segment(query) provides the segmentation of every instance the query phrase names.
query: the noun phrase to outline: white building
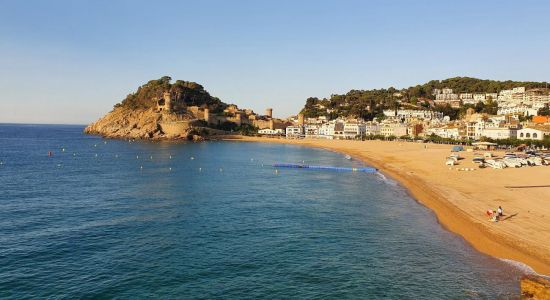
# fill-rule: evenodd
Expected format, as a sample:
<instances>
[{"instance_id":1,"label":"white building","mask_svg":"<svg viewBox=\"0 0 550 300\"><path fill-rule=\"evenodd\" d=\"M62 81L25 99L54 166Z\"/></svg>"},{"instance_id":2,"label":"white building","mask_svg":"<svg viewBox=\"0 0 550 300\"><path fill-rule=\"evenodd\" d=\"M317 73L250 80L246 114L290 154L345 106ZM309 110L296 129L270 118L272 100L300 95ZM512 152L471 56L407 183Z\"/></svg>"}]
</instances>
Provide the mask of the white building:
<instances>
[{"instance_id":1,"label":"white building","mask_svg":"<svg viewBox=\"0 0 550 300\"><path fill-rule=\"evenodd\" d=\"M436 100L441 101L446 101L459 100L459 96L456 94L440 94L436 95Z\"/></svg>"},{"instance_id":2,"label":"white building","mask_svg":"<svg viewBox=\"0 0 550 300\"><path fill-rule=\"evenodd\" d=\"M344 122L343 120L337 119L336 120L332 120L327 123L321 125L318 130L318 137L322 138L333 139L337 133L338 132L343 132Z\"/></svg>"},{"instance_id":3,"label":"white building","mask_svg":"<svg viewBox=\"0 0 550 300\"><path fill-rule=\"evenodd\" d=\"M432 94L435 95L435 100L440 101L444 101L459 100L459 95L453 93L453 90L448 88L443 88L445 89L434 89Z\"/></svg>"},{"instance_id":4,"label":"white building","mask_svg":"<svg viewBox=\"0 0 550 300\"><path fill-rule=\"evenodd\" d=\"M550 90L546 89L532 89L525 92L525 103L527 103L533 105L542 106L542 108L545 104L550 103Z\"/></svg>"},{"instance_id":5,"label":"white building","mask_svg":"<svg viewBox=\"0 0 550 300\"><path fill-rule=\"evenodd\" d=\"M485 102L486 98L486 94L474 94L473 97L475 103L481 102Z\"/></svg>"},{"instance_id":6,"label":"white building","mask_svg":"<svg viewBox=\"0 0 550 300\"><path fill-rule=\"evenodd\" d=\"M402 123L382 123L380 127L380 134L386 137L391 136L399 137L408 135L408 127L406 124Z\"/></svg>"},{"instance_id":7,"label":"white building","mask_svg":"<svg viewBox=\"0 0 550 300\"><path fill-rule=\"evenodd\" d=\"M501 90L497 98L498 102L505 102L509 103L520 104L525 102L525 88L523 87L519 87L509 90Z\"/></svg>"},{"instance_id":8,"label":"white building","mask_svg":"<svg viewBox=\"0 0 550 300\"><path fill-rule=\"evenodd\" d=\"M365 134L368 135L379 135L380 133L380 127L378 123L370 122L369 122L365 124Z\"/></svg>"},{"instance_id":9,"label":"white building","mask_svg":"<svg viewBox=\"0 0 550 300\"><path fill-rule=\"evenodd\" d=\"M503 139L516 138L517 132L517 130L512 128L500 127L495 127L491 128L486 128L482 130L481 135L482 136L496 140Z\"/></svg>"},{"instance_id":10,"label":"white building","mask_svg":"<svg viewBox=\"0 0 550 300\"><path fill-rule=\"evenodd\" d=\"M384 116L389 117L395 117L397 114L396 110L393 110L389 109L387 110L383 110L383 112Z\"/></svg>"},{"instance_id":11,"label":"white building","mask_svg":"<svg viewBox=\"0 0 550 300\"><path fill-rule=\"evenodd\" d=\"M543 140L545 136L549 136L550 134L550 130L545 128L545 129L528 128L527 126L527 128L523 128L517 131L517 138L523 140L527 139L538 140Z\"/></svg>"},{"instance_id":12,"label":"white building","mask_svg":"<svg viewBox=\"0 0 550 300\"><path fill-rule=\"evenodd\" d=\"M280 135L284 134L284 133L283 129L261 129L257 131L259 134L270 135Z\"/></svg>"},{"instance_id":13,"label":"white building","mask_svg":"<svg viewBox=\"0 0 550 300\"><path fill-rule=\"evenodd\" d=\"M287 138L292 137L299 137L303 136L304 132L304 128L301 126L290 126L286 127L286 136Z\"/></svg>"},{"instance_id":14,"label":"white building","mask_svg":"<svg viewBox=\"0 0 550 300\"><path fill-rule=\"evenodd\" d=\"M361 137L365 135L366 133L366 124L362 122L353 121L344 123L344 130L343 134L345 139L353 139L357 137Z\"/></svg>"},{"instance_id":15,"label":"white building","mask_svg":"<svg viewBox=\"0 0 550 300\"><path fill-rule=\"evenodd\" d=\"M455 139L459 139L459 127L447 126L445 127L435 128L431 128L427 129L426 134L429 135L433 134L440 137L444 138Z\"/></svg>"},{"instance_id":16,"label":"white building","mask_svg":"<svg viewBox=\"0 0 550 300\"><path fill-rule=\"evenodd\" d=\"M317 137L319 134L319 129L321 126L322 125L310 124L306 124L304 128L304 132L306 137Z\"/></svg>"},{"instance_id":17,"label":"white building","mask_svg":"<svg viewBox=\"0 0 550 300\"><path fill-rule=\"evenodd\" d=\"M468 100L473 99L473 94L469 93L460 93L459 96L460 99L464 101L464 100Z\"/></svg>"},{"instance_id":18,"label":"white building","mask_svg":"<svg viewBox=\"0 0 550 300\"><path fill-rule=\"evenodd\" d=\"M529 106L521 105L516 105L512 106L507 106L499 107L497 113L498 115L519 114L526 116L534 116L538 115L538 109Z\"/></svg>"},{"instance_id":19,"label":"white building","mask_svg":"<svg viewBox=\"0 0 550 300\"><path fill-rule=\"evenodd\" d=\"M498 102L511 102L512 100L512 90L501 90L497 98Z\"/></svg>"},{"instance_id":20,"label":"white building","mask_svg":"<svg viewBox=\"0 0 550 300\"><path fill-rule=\"evenodd\" d=\"M512 89L512 94L525 93L525 87L517 87L515 88Z\"/></svg>"},{"instance_id":21,"label":"white building","mask_svg":"<svg viewBox=\"0 0 550 300\"><path fill-rule=\"evenodd\" d=\"M485 100L487 100L492 99L490 100L496 101L498 98L498 93L486 93L485 96Z\"/></svg>"},{"instance_id":22,"label":"white building","mask_svg":"<svg viewBox=\"0 0 550 300\"><path fill-rule=\"evenodd\" d=\"M443 113L434 111L426 110L412 110L400 109L396 111L394 110L384 110L383 113L386 117L396 117L400 119L412 119L412 118L432 120L433 119L443 119L444 116Z\"/></svg>"}]
</instances>

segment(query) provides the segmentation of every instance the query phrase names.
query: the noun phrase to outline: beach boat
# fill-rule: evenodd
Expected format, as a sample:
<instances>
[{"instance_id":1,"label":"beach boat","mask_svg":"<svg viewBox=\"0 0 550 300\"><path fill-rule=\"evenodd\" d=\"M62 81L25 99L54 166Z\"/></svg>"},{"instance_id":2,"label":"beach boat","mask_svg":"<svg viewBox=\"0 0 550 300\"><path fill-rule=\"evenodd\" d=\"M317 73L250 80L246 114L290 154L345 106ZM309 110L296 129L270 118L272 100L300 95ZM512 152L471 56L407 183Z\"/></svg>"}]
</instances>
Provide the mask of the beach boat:
<instances>
[{"instance_id":1,"label":"beach boat","mask_svg":"<svg viewBox=\"0 0 550 300\"><path fill-rule=\"evenodd\" d=\"M495 160L490 159L485 161L485 165L490 167L494 168Z\"/></svg>"},{"instance_id":2,"label":"beach boat","mask_svg":"<svg viewBox=\"0 0 550 300\"><path fill-rule=\"evenodd\" d=\"M484 163L485 159L481 157L474 157L472 161L473 163L482 164Z\"/></svg>"},{"instance_id":3,"label":"beach boat","mask_svg":"<svg viewBox=\"0 0 550 300\"><path fill-rule=\"evenodd\" d=\"M536 166L541 166L545 163L543 163L543 159L539 157L533 157L533 159L535 163Z\"/></svg>"},{"instance_id":4,"label":"beach boat","mask_svg":"<svg viewBox=\"0 0 550 300\"><path fill-rule=\"evenodd\" d=\"M464 151L464 147L462 146L453 146L451 150L451 152L457 152Z\"/></svg>"},{"instance_id":5,"label":"beach boat","mask_svg":"<svg viewBox=\"0 0 550 300\"><path fill-rule=\"evenodd\" d=\"M445 165L452 166L459 164L456 162L458 161L452 158L447 158L445 164Z\"/></svg>"},{"instance_id":6,"label":"beach boat","mask_svg":"<svg viewBox=\"0 0 550 300\"><path fill-rule=\"evenodd\" d=\"M453 158L457 160L460 160L461 158L458 153L453 153L448 157Z\"/></svg>"},{"instance_id":7,"label":"beach boat","mask_svg":"<svg viewBox=\"0 0 550 300\"><path fill-rule=\"evenodd\" d=\"M524 166L530 165L530 164L527 159L523 158L517 158L518 161Z\"/></svg>"},{"instance_id":8,"label":"beach boat","mask_svg":"<svg viewBox=\"0 0 550 300\"><path fill-rule=\"evenodd\" d=\"M348 160L352 160L352 157L350 155L346 155L345 158Z\"/></svg>"},{"instance_id":9,"label":"beach boat","mask_svg":"<svg viewBox=\"0 0 550 300\"><path fill-rule=\"evenodd\" d=\"M518 160L513 158L506 158L501 161L508 167L513 168L518 168L522 167L522 163Z\"/></svg>"},{"instance_id":10,"label":"beach boat","mask_svg":"<svg viewBox=\"0 0 550 300\"><path fill-rule=\"evenodd\" d=\"M529 165L534 166L541 166L543 165L542 160L540 157L530 157L526 159L529 164Z\"/></svg>"},{"instance_id":11,"label":"beach boat","mask_svg":"<svg viewBox=\"0 0 550 300\"><path fill-rule=\"evenodd\" d=\"M492 159L490 160L486 160L486 164L491 167L495 169L502 169L506 168L506 164L504 162L500 161L492 160Z\"/></svg>"},{"instance_id":12,"label":"beach boat","mask_svg":"<svg viewBox=\"0 0 550 300\"><path fill-rule=\"evenodd\" d=\"M498 169L503 169L507 167L505 163L502 161L497 161L496 160L495 165Z\"/></svg>"},{"instance_id":13,"label":"beach boat","mask_svg":"<svg viewBox=\"0 0 550 300\"><path fill-rule=\"evenodd\" d=\"M505 158L518 158L518 156L516 154L512 153L507 153L502 157Z\"/></svg>"}]
</instances>

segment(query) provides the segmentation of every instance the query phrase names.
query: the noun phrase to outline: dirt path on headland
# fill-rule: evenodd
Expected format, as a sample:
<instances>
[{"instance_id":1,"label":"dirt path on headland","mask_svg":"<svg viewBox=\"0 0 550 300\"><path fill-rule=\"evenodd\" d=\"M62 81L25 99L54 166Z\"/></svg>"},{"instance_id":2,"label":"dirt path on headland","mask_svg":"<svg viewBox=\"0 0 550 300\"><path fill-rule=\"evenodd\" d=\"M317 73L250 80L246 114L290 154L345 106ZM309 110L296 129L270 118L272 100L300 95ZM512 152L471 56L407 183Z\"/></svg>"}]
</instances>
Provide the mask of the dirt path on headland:
<instances>
[{"instance_id":1,"label":"dirt path on headland","mask_svg":"<svg viewBox=\"0 0 550 300\"><path fill-rule=\"evenodd\" d=\"M255 142L271 142L300 145L323 148L348 154L378 168L385 174L400 182L417 200L434 211L443 226L465 238L473 247L482 252L496 257L514 260L527 264L540 274L550 275L550 187L536 187L512 189L506 186L550 186L550 167L544 166L497 170L489 168L479 169L472 162L473 152L460 152L465 159L460 161L460 165L451 169L443 163L450 152L451 145L441 145L405 142L366 141L324 140L311 139L297 140L251 137L233 137L237 140ZM504 208L505 217L497 223L490 222L485 214L486 209L495 209L500 205ZM476 171L457 171L462 167L476 168Z\"/></svg>"}]
</instances>

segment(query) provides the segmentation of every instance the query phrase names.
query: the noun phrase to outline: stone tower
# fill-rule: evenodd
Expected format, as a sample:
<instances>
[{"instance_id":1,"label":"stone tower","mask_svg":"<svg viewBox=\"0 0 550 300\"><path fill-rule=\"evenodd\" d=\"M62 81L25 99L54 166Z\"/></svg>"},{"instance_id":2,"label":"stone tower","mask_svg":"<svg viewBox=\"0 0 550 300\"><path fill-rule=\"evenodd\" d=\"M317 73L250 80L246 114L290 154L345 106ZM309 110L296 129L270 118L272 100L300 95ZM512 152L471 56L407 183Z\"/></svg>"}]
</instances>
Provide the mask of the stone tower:
<instances>
[{"instance_id":1,"label":"stone tower","mask_svg":"<svg viewBox=\"0 0 550 300\"><path fill-rule=\"evenodd\" d=\"M204 119L208 125L209 123L210 125L210 115L209 110L208 108L204 108Z\"/></svg>"},{"instance_id":2,"label":"stone tower","mask_svg":"<svg viewBox=\"0 0 550 300\"><path fill-rule=\"evenodd\" d=\"M242 124L242 115L239 113L238 112L235 116L236 120L235 118L235 123L239 126L243 125Z\"/></svg>"},{"instance_id":3,"label":"stone tower","mask_svg":"<svg viewBox=\"0 0 550 300\"><path fill-rule=\"evenodd\" d=\"M265 115L270 118L272 118L272 113L273 109L271 108L267 108L265 111Z\"/></svg>"},{"instance_id":4,"label":"stone tower","mask_svg":"<svg viewBox=\"0 0 550 300\"><path fill-rule=\"evenodd\" d=\"M167 112L171 112L172 108L172 104L171 93L167 91L166 90L163 94L163 98L165 102L165 109Z\"/></svg>"},{"instance_id":5,"label":"stone tower","mask_svg":"<svg viewBox=\"0 0 550 300\"><path fill-rule=\"evenodd\" d=\"M304 115L302 114L298 114L298 124L299 126L303 126L305 124L304 119Z\"/></svg>"},{"instance_id":6,"label":"stone tower","mask_svg":"<svg viewBox=\"0 0 550 300\"><path fill-rule=\"evenodd\" d=\"M275 128L274 124L274 120L271 118L269 121L269 129L274 130L274 126Z\"/></svg>"}]
</instances>

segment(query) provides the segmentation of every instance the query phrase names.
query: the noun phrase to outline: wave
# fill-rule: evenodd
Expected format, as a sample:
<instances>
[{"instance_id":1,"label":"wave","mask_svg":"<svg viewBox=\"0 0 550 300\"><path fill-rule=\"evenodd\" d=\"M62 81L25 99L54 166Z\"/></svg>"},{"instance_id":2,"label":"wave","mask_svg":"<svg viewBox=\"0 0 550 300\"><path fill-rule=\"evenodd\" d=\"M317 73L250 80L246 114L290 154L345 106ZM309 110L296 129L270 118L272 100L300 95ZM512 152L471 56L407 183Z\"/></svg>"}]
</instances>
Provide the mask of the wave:
<instances>
[{"instance_id":1,"label":"wave","mask_svg":"<svg viewBox=\"0 0 550 300\"><path fill-rule=\"evenodd\" d=\"M381 180L389 185L394 186L398 186L398 183L394 180L387 178L384 174L379 171L379 172L376 173L377 175Z\"/></svg>"},{"instance_id":2,"label":"wave","mask_svg":"<svg viewBox=\"0 0 550 300\"><path fill-rule=\"evenodd\" d=\"M522 273L526 275L534 275L545 278L550 280L550 276L543 275L538 273L532 268L526 264L523 263L515 260L499 258L499 260L500 260L512 266L517 269Z\"/></svg>"}]
</instances>

